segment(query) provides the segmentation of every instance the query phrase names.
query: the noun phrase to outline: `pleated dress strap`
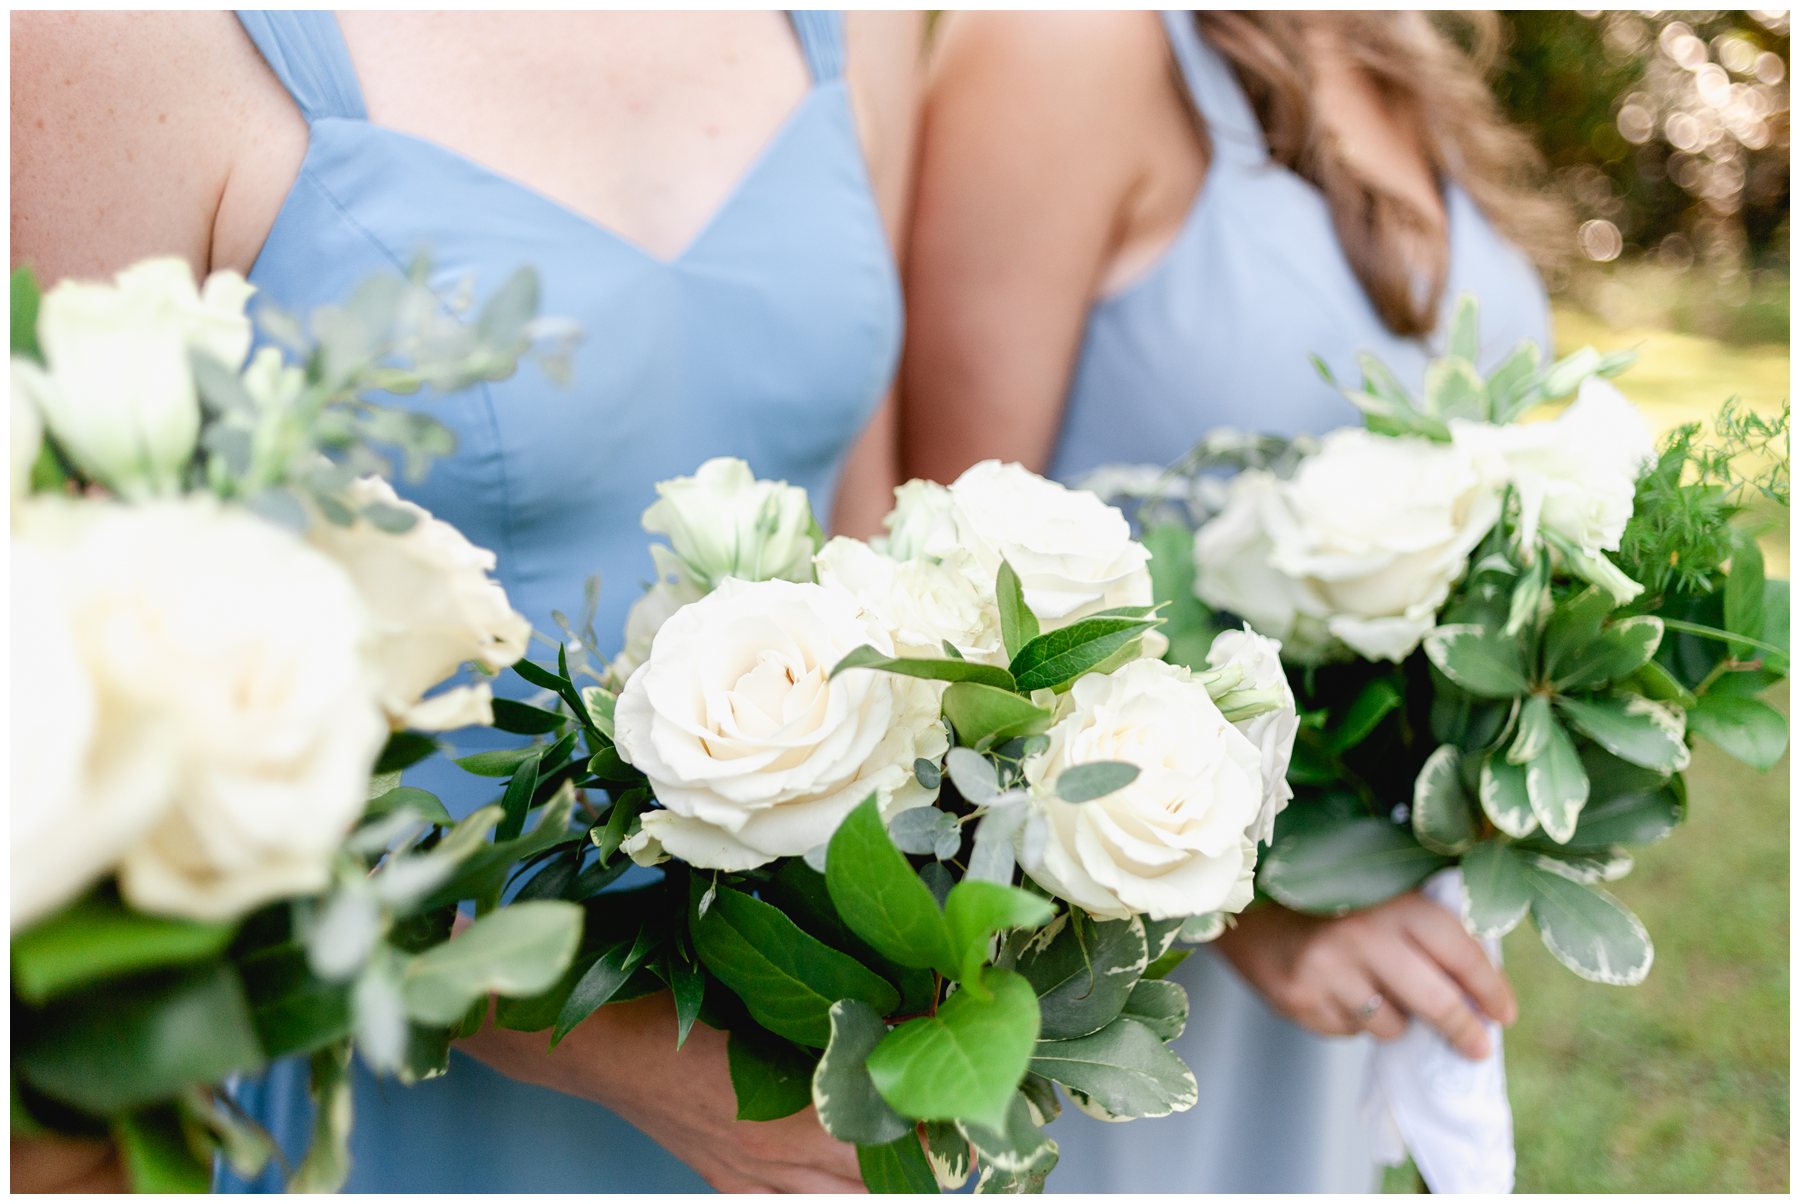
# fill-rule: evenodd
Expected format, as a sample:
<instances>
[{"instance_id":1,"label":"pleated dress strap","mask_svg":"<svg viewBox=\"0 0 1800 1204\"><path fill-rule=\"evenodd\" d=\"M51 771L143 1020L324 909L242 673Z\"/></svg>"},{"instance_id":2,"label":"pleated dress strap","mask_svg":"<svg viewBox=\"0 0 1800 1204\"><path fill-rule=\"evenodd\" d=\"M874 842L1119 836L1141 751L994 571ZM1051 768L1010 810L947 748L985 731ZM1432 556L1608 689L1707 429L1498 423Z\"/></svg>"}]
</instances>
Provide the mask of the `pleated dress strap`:
<instances>
[{"instance_id":1,"label":"pleated dress strap","mask_svg":"<svg viewBox=\"0 0 1800 1204\"><path fill-rule=\"evenodd\" d=\"M845 58L844 12L836 10L790 10L789 16L815 84L833 80L843 75Z\"/></svg>"},{"instance_id":2,"label":"pleated dress strap","mask_svg":"<svg viewBox=\"0 0 1800 1204\"><path fill-rule=\"evenodd\" d=\"M267 63L293 98L308 123L327 118L367 120L366 104L335 13L328 10L240 10L235 14Z\"/></svg>"},{"instance_id":3,"label":"pleated dress strap","mask_svg":"<svg viewBox=\"0 0 1800 1204\"><path fill-rule=\"evenodd\" d=\"M1232 67L1200 33L1193 11L1165 9L1162 14L1166 33L1194 107L1204 122L1213 142L1215 163L1255 167L1268 161L1268 145L1257 116Z\"/></svg>"}]
</instances>

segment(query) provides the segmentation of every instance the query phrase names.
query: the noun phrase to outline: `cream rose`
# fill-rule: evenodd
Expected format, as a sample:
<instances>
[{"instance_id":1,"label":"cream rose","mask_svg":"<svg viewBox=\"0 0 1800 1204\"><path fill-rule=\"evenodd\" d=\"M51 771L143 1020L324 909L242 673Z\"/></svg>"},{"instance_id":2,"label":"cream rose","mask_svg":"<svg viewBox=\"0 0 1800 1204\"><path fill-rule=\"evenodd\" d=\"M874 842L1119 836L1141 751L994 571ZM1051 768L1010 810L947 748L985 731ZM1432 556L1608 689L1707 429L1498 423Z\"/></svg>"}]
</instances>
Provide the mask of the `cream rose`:
<instances>
[{"instance_id":1,"label":"cream rose","mask_svg":"<svg viewBox=\"0 0 1800 1204\"><path fill-rule=\"evenodd\" d=\"M1286 779L1300 723L1296 702L1280 660L1281 643L1256 634L1247 623L1242 630L1225 631L1216 637L1206 656L1208 666L1239 676L1219 701L1227 709L1235 698L1276 701L1275 708L1240 719L1228 714L1229 720L1260 750L1264 792L1261 809L1248 832L1252 839L1262 844L1271 841L1276 816L1285 809L1295 793Z\"/></svg>"},{"instance_id":2,"label":"cream rose","mask_svg":"<svg viewBox=\"0 0 1800 1204\"><path fill-rule=\"evenodd\" d=\"M1262 809L1265 792L1260 749L1226 720L1202 683L1187 669L1158 661L1139 660L1106 675L1090 675L1077 680L1063 703L1063 715L1049 731L1049 748L1025 762L1025 774L1048 825L1048 838L1034 860L1023 842L1019 848L1026 872L1045 889L1097 916L1122 918L1142 913L1155 920L1242 909L1252 897L1256 847L1248 833ZM1140 775L1123 789L1087 803L1066 803L1052 796L1056 780L1069 768L1098 761L1122 761L1138 766Z\"/></svg>"},{"instance_id":3,"label":"cream rose","mask_svg":"<svg viewBox=\"0 0 1800 1204\"><path fill-rule=\"evenodd\" d=\"M654 584L632 604L627 614L624 632L624 644L620 652L609 664L609 672L615 682L621 685L648 659L654 638L661 627L678 609L704 596L698 587L687 581L662 581Z\"/></svg>"},{"instance_id":4,"label":"cream rose","mask_svg":"<svg viewBox=\"0 0 1800 1204\"><path fill-rule=\"evenodd\" d=\"M61 574L69 626L96 697L98 721L90 745L95 755L167 768L154 821L130 840L117 865L121 890L128 903L143 910L209 920L233 918L271 900L322 889L342 839L361 812L372 767L387 732L362 653L365 611L351 582L337 565L290 534L249 514L197 497L131 506L92 501L30 508L18 536L47 551ZM77 802L93 810L69 839L89 840L107 788L127 775L89 771ZM117 741L152 740L158 757L127 757Z\"/></svg>"},{"instance_id":5,"label":"cream rose","mask_svg":"<svg viewBox=\"0 0 1800 1204\"><path fill-rule=\"evenodd\" d=\"M1471 422L1453 422L1451 434L1456 445L1484 462L1487 471L1513 485L1519 499L1518 535L1525 548L1535 545L1540 528L1556 533L1590 555L1616 550L1634 507L1636 483L1654 452L1654 437L1639 410L1611 383L1597 376L1582 383L1574 403L1552 421L1505 425Z\"/></svg>"},{"instance_id":6,"label":"cream rose","mask_svg":"<svg viewBox=\"0 0 1800 1204\"><path fill-rule=\"evenodd\" d=\"M630 851L639 860L654 859L659 850L700 868L742 871L783 856L798 856L829 839L846 814L873 793L888 816L930 800L911 772L915 758L941 756L947 743L931 684L874 670L853 670L829 677L841 658L864 643L892 653L890 635L847 594L817 584L726 579L712 594L675 612L657 631L648 661L632 675L616 705L615 727L618 751L648 777L663 810L648 813Z\"/></svg>"},{"instance_id":7,"label":"cream rose","mask_svg":"<svg viewBox=\"0 0 1800 1204\"><path fill-rule=\"evenodd\" d=\"M1303 659L1317 659L1322 652L1319 629L1363 658L1399 661L1415 649L1466 568L1469 554L1499 519L1500 496L1493 478L1465 450L1420 438L1382 436L1349 427L1326 436L1317 452L1303 460L1291 481L1277 482L1261 473L1244 473L1234 482L1225 511L1202 528L1196 540L1196 592L1210 604L1234 611L1271 636L1295 642L1291 650ZM1270 569L1287 583L1271 582ZM1270 596L1258 598L1259 582Z\"/></svg>"},{"instance_id":8,"label":"cream rose","mask_svg":"<svg viewBox=\"0 0 1800 1204\"><path fill-rule=\"evenodd\" d=\"M850 594L892 634L896 652L904 656L943 657L946 642L956 647L967 660L1004 665L1006 658L993 589L981 590L963 552L954 552L941 559L894 560L859 540L839 536L829 541L814 560L819 583Z\"/></svg>"},{"instance_id":9,"label":"cream rose","mask_svg":"<svg viewBox=\"0 0 1800 1204\"><path fill-rule=\"evenodd\" d=\"M815 525L806 492L785 482L757 480L744 460L717 457L702 464L693 476L665 481L655 486L660 499L645 511L641 521L646 532L667 536L670 544L651 547L660 576L707 591L729 576L752 581L771 579L810 581Z\"/></svg>"},{"instance_id":10,"label":"cream rose","mask_svg":"<svg viewBox=\"0 0 1800 1204\"><path fill-rule=\"evenodd\" d=\"M145 260L119 273L112 283L65 280L46 292L41 303L37 335L48 369L16 364L14 386L24 385L58 445L82 472L122 495L135 496L174 490L195 450L202 416L189 358L197 350L236 371L248 353L253 331L244 309L253 289L233 272L216 273L197 289L187 264L176 258Z\"/></svg>"},{"instance_id":11,"label":"cream rose","mask_svg":"<svg viewBox=\"0 0 1800 1204\"><path fill-rule=\"evenodd\" d=\"M426 699L425 693L454 675L465 662L496 672L524 656L530 636L530 623L512 609L503 588L489 576L496 566L495 554L470 543L457 529L412 502L399 499L385 480L372 477L355 481L344 501L358 511L374 503L410 515L414 523L402 533L387 532L363 517L344 527L324 520L313 522L307 540L343 568L356 586L369 617L368 655L376 675L382 707L393 725L436 731L492 722L491 688L485 683L456 688Z\"/></svg>"}]
</instances>

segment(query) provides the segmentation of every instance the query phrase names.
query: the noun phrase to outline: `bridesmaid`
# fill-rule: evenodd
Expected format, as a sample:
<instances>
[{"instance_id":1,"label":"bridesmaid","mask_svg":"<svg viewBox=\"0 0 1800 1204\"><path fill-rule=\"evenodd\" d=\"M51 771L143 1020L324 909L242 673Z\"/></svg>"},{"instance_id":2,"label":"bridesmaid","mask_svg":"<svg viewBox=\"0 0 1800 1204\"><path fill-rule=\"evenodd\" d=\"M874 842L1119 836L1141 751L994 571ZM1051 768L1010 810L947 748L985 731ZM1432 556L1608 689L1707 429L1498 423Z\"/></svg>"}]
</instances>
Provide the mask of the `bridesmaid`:
<instances>
[{"instance_id":1,"label":"bridesmaid","mask_svg":"<svg viewBox=\"0 0 1800 1204\"><path fill-rule=\"evenodd\" d=\"M1451 297L1467 290L1482 298L1484 354L1496 358L1527 337L1548 347L1547 299L1521 246L1543 246L1555 213L1516 177L1537 162L1525 138L1504 124L1473 63L1422 14L955 13L940 32L926 106L911 250L902 442L905 473L947 480L981 457L1012 459L1070 481L1106 463L1170 463L1213 427L1314 434L1360 421L1357 412L1314 374L1309 352L1355 380L1357 352L1370 350L1417 384ZM1171 1122L1105 1126L1071 1110L1052 1129L1064 1152L1052 1185L1061 1191L1368 1192L1377 1184L1370 1131L1360 1112L1372 1036L1395 1038L1411 1016L1428 1021L1469 1057L1487 1051L1478 1012L1507 1024L1516 1011L1509 985L1452 915L1412 893L1361 914L1325 921L1262 905L1175 973L1192 995L1192 1020L1179 1048L1200 1079L1199 1105Z\"/></svg>"},{"instance_id":2,"label":"bridesmaid","mask_svg":"<svg viewBox=\"0 0 1800 1204\"><path fill-rule=\"evenodd\" d=\"M13 255L45 277L106 274L145 254L183 254L198 272L233 267L281 307L303 313L428 249L444 296L468 285L478 301L523 263L540 273L544 312L575 319L586 333L567 389L528 367L509 380L428 407L457 431L459 448L411 495L498 555L503 585L539 631L554 632L551 610L579 611L588 574L605 577L596 629L615 645L632 596L654 574L637 521L657 483L723 454L810 489L826 524L865 533L890 504L896 457L887 393L898 355L902 315L894 255L909 179L921 21L918 14L404 13L19 13L13 19ZM545 1035L487 1031L465 1044L450 1076L405 1090L358 1075L352 1191L862 1190L852 1149L827 1138L810 1112L763 1125L737 1122L721 1034L699 1027L678 1056L666 994L602 1011L548 1055ZM302 1075L291 1065L246 1089L243 1101L293 1149L309 1114ZM424 776L461 813L486 799L442 765ZM465 752L497 737L480 731L454 737Z\"/></svg>"}]
</instances>

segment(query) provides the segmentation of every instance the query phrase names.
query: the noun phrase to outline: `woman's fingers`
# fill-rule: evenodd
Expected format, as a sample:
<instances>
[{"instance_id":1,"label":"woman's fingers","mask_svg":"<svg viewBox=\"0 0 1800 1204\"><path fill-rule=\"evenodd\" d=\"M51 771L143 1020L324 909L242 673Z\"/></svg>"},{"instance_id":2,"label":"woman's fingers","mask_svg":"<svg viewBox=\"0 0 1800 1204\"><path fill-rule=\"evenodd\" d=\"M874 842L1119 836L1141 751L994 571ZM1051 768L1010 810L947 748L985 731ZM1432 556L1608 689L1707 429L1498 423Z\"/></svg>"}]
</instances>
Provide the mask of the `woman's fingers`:
<instances>
[{"instance_id":1,"label":"woman's fingers","mask_svg":"<svg viewBox=\"0 0 1800 1204\"><path fill-rule=\"evenodd\" d=\"M1366 1031L1382 1042L1396 1039L1406 1031L1407 1016L1390 1001L1370 979L1362 979L1344 985L1337 997L1351 1031Z\"/></svg>"},{"instance_id":2,"label":"woman's fingers","mask_svg":"<svg viewBox=\"0 0 1800 1204\"><path fill-rule=\"evenodd\" d=\"M1507 977L1489 958L1479 942L1467 932L1453 914L1429 900L1415 896L1417 902L1408 906L1404 918L1405 931L1414 943L1445 970L1488 1017L1502 1024L1511 1024L1518 1014L1516 1000Z\"/></svg>"},{"instance_id":3,"label":"woman's fingers","mask_svg":"<svg viewBox=\"0 0 1800 1204\"><path fill-rule=\"evenodd\" d=\"M1481 1019L1469 1005L1460 986L1435 961L1403 939L1388 942L1371 961L1370 968L1377 976L1380 990L1391 1003L1436 1028L1452 1046L1469 1059L1486 1057L1491 1047Z\"/></svg>"}]
</instances>

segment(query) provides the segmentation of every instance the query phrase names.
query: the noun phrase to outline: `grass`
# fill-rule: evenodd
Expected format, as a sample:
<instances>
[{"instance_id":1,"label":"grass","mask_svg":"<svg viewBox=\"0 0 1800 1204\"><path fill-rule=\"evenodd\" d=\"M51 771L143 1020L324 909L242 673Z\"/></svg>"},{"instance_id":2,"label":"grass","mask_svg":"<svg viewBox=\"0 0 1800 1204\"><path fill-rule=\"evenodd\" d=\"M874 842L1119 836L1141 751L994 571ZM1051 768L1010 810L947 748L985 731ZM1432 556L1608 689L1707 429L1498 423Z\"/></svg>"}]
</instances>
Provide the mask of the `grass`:
<instances>
[{"instance_id":1,"label":"grass","mask_svg":"<svg viewBox=\"0 0 1800 1204\"><path fill-rule=\"evenodd\" d=\"M1648 981L1635 988L1607 987L1579 980L1551 958L1528 923L1505 940L1504 957L1521 999L1522 1016L1506 1037L1521 1192L1785 1192L1789 1187L1789 761L1763 775L1701 744L1689 774L1691 806L1687 823L1668 840L1641 852L1635 872L1610 888L1645 921L1658 950ZM1730 346L1700 337L1650 329L1613 329L1578 311L1558 310L1556 329L1564 350L1590 342L1604 350L1639 342L1641 359L1619 384L1664 429L1684 421L1705 420L1733 392L1758 409L1778 410L1788 391L1788 351L1784 345ZM1788 576L1788 523L1780 512L1763 539L1772 575ZM1423 1190L1410 1166L1389 1173L1387 1191ZM1771 692L1770 701L1789 713L1786 685Z\"/></svg>"}]
</instances>

